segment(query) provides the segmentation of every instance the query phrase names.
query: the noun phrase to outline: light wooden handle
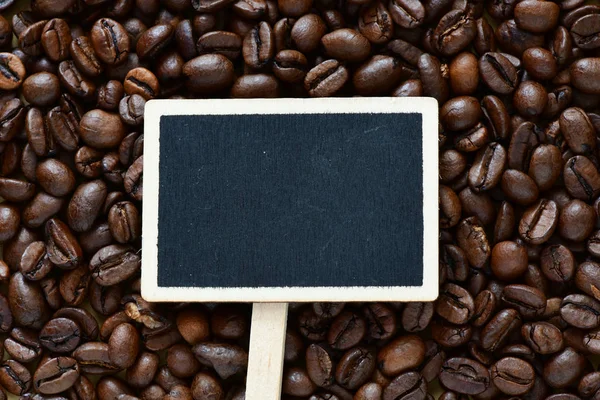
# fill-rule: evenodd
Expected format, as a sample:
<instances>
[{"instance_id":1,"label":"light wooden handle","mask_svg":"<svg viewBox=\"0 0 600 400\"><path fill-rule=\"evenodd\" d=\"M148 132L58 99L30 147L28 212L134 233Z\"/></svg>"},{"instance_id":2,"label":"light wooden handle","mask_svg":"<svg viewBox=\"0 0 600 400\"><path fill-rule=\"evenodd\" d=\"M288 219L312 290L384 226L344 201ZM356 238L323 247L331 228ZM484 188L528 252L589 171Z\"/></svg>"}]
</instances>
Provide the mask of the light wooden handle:
<instances>
[{"instance_id":1,"label":"light wooden handle","mask_svg":"<svg viewBox=\"0 0 600 400\"><path fill-rule=\"evenodd\" d=\"M245 400L280 400L284 358L286 331L288 308L288 303L254 303L250 336L249 357Z\"/></svg>"}]
</instances>

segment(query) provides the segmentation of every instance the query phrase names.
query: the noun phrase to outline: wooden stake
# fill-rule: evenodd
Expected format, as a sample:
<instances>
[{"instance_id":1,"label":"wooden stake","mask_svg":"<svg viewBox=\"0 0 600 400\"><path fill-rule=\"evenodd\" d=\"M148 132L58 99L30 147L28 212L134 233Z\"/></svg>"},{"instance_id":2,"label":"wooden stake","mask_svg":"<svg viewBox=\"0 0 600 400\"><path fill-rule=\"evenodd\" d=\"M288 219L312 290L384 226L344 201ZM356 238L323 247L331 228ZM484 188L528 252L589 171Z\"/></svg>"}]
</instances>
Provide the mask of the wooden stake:
<instances>
[{"instance_id":1,"label":"wooden stake","mask_svg":"<svg viewBox=\"0 0 600 400\"><path fill-rule=\"evenodd\" d=\"M248 367L245 400L280 400L284 357L288 307L288 303L253 303L253 309L250 338Z\"/></svg>"}]
</instances>

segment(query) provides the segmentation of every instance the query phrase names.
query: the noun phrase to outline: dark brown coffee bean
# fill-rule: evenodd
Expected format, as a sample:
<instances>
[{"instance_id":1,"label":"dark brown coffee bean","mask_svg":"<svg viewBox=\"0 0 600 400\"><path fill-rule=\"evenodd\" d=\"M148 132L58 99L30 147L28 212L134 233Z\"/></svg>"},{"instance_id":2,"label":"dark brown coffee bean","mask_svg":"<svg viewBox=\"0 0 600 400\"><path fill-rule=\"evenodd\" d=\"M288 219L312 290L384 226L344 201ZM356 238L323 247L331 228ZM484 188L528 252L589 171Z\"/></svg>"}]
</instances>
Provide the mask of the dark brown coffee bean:
<instances>
[{"instance_id":1,"label":"dark brown coffee bean","mask_svg":"<svg viewBox=\"0 0 600 400\"><path fill-rule=\"evenodd\" d=\"M391 400L401 398L408 398L425 400L426 398L425 391L426 393L427 384L421 375L415 372L408 372L398 376L387 385L383 392L382 400Z\"/></svg>"},{"instance_id":2,"label":"dark brown coffee bean","mask_svg":"<svg viewBox=\"0 0 600 400\"><path fill-rule=\"evenodd\" d=\"M28 363L38 359L42 353L42 348L38 339L38 334L36 331L18 327L11 329L9 337L4 340L4 347L9 355L14 359L22 363Z\"/></svg>"},{"instance_id":3,"label":"dark brown coffee bean","mask_svg":"<svg viewBox=\"0 0 600 400\"><path fill-rule=\"evenodd\" d=\"M245 371L247 367L248 358L248 354L245 350L238 346L229 344L202 343L193 347L193 351L200 363L206 366L213 368L221 378L225 379Z\"/></svg>"},{"instance_id":4,"label":"dark brown coffee bean","mask_svg":"<svg viewBox=\"0 0 600 400\"><path fill-rule=\"evenodd\" d=\"M334 363L327 349L320 345L312 344L306 349L306 363L307 373L310 378L317 386L324 387L330 386L334 380L334 370L335 368Z\"/></svg>"},{"instance_id":5,"label":"dark brown coffee bean","mask_svg":"<svg viewBox=\"0 0 600 400\"><path fill-rule=\"evenodd\" d=\"M493 91L500 94L507 94L511 93L517 88L518 80L517 71L515 67L503 54L490 52L483 55L479 61L479 69L482 81Z\"/></svg>"},{"instance_id":6,"label":"dark brown coffee bean","mask_svg":"<svg viewBox=\"0 0 600 400\"><path fill-rule=\"evenodd\" d=\"M92 100L95 95L96 87L93 81L82 75L75 65L73 61L67 60L59 64L58 76L62 85L73 95L81 98L85 100Z\"/></svg>"},{"instance_id":7,"label":"dark brown coffee bean","mask_svg":"<svg viewBox=\"0 0 600 400\"><path fill-rule=\"evenodd\" d=\"M471 53L467 52L462 52L454 57L449 66L450 85L454 93L458 95L472 95L476 90L479 83L479 69L477 57Z\"/></svg>"},{"instance_id":8,"label":"dark brown coffee bean","mask_svg":"<svg viewBox=\"0 0 600 400\"><path fill-rule=\"evenodd\" d=\"M419 57L418 68L422 83L423 83L423 93L427 96L434 97L439 103L443 103L448 99L449 93L449 88L441 70L441 63L435 56L428 54L423 54Z\"/></svg>"},{"instance_id":9,"label":"dark brown coffee bean","mask_svg":"<svg viewBox=\"0 0 600 400\"><path fill-rule=\"evenodd\" d=\"M403 28L414 28L421 25L425 17L425 8L421 2L410 0L392 0L389 4L390 13L394 22Z\"/></svg>"},{"instance_id":10,"label":"dark brown coffee bean","mask_svg":"<svg viewBox=\"0 0 600 400\"><path fill-rule=\"evenodd\" d=\"M356 62L364 61L369 55L371 48L370 44L367 38L360 33L351 29L344 28L346 29L339 29L323 36L321 42L327 54L331 57L341 61ZM351 53L345 49L352 49ZM294 34L294 30L292 30L292 35Z\"/></svg>"},{"instance_id":11,"label":"dark brown coffee bean","mask_svg":"<svg viewBox=\"0 0 600 400\"><path fill-rule=\"evenodd\" d=\"M118 146L125 135L125 128L121 120L117 114L113 114L99 109L95 109L90 111L83 116L80 123L80 134L83 141L90 146L99 149L104 149Z\"/></svg>"},{"instance_id":12,"label":"dark brown coffee bean","mask_svg":"<svg viewBox=\"0 0 600 400\"><path fill-rule=\"evenodd\" d=\"M0 53L0 88L3 90L13 90L19 87L23 83L25 76L25 67L20 59L12 53Z\"/></svg>"},{"instance_id":13,"label":"dark brown coffee bean","mask_svg":"<svg viewBox=\"0 0 600 400\"><path fill-rule=\"evenodd\" d=\"M358 22L359 31L372 43L377 44L382 44L387 42L393 37L394 29L393 21L391 15L384 2L379 1L373 3L369 6L364 7L360 15Z\"/></svg>"},{"instance_id":14,"label":"dark brown coffee bean","mask_svg":"<svg viewBox=\"0 0 600 400\"><path fill-rule=\"evenodd\" d=\"M43 279L49 274L53 267L53 265L49 259L44 242L38 241L30 244L25 250L22 256L19 269L26 279L35 281Z\"/></svg>"},{"instance_id":15,"label":"dark brown coffee bean","mask_svg":"<svg viewBox=\"0 0 600 400\"><path fill-rule=\"evenodd\" d=\"M489 258L491 251L486 234L476 217L469 217L460 222L457 228L457 242L459 246L465 253L471 265L476 268L481 268Z\"/></svg>"},{"instance_id":16,"label":"dark brown coffee bean","mask_svg":"<svg viewBox=\"0 0 600 400\"><path fill-rule=\"evenodd\" d=\"M140 258L130 247L122 245L110 245L99 250L92 258L90 262L90 270L95 281L102 286L107 286L116 284L130 277L138 271L140 267Z\"/></svg>"},{"instance_id":17,"label":"dark brown coffee bean","mask_svg":"<svg viewBox=\"0 0 600 400\"><path fill-rule=\"evenodd\" d=\"M80 342L82 335L81 329L79 327L73 320L60 317L51 319L41 330L39 336L39 340L42 346L53 352L62 353L68 353L76 349Z\"/></svg>"},{"instance_id":18,"label":"dark brown coffee bean","mask_svg":"<svg viewBox=\"0 0 600 400\"><path fill-rule=\"evenodd\" d=\"M253 28L246 36L243 41L243 45L242 50L245 63L252 68L259 69L268 65L273 59L275 47L273 30L271 28L269 24L263 21ZM321 35L317 40L320 40Z\"/></svg>"},{"instance_id":19,"label":"dark brown coffee bean","mask_svg":"<svg viewBox=\"0 0 600 400\"><path fill-rule=\"evenodd\" d=\"M108 352L111 362L116 366L122 368L127 368L133 365L138 355L140 338L139 339L139 334L133 325L126 323L117 326L113 331L108 342Z\"/></svg>"},{"instance_id":20,"label":"dark brown coffee bean","mask_svg":"<svg viewBox=\"0 0 600 400\"><path fill-rule=\"evenodd\" d=\"M561 302L560 315L567 323L578 328L585 329L593 329L600 326L600 302L588 296L580 294L572 294L565 297Z\"/></svg>"},{"instance_id":21,"label":"dark brown coffee bean","mask_svg":"<svg viewBox=\"0 0 600 400\"><path fill-rule=\"evenodd\" d=\"M435 307L436 313L449 322L459 325L467 322L472 318L474 311L474 302L473 298L467 290L457 285L449 283L441 288L440 294Z\"/></svg>"},{"instance_id":22,"label":"dark brown coffee bean","mask_svg":"<svg viewBox=\"0 0 600 400\"><path fill-rule=\"evenodd\" d=\"M433 303L413 302L415 303L408 303L405 307L402 313L402 327L409 332L418 332L424 330L429 324L432 318L434 311Z\"/></svg>"},{"instance_id":23,"label":"dark brown coffee bean","mask_svg":"<svg viewBox=\"0 0 600 400\"><path fill-rule=\"evenodd\" d=\"M377 356L377 360L379 368L383 373L389 376L395 376L400 373L408 371L415 368L423 362L425 355L425 345L423 341L420 337L413 335L401 336L389 343L380 350Z\"/></svg>"},{"instance_id":24,"label":"dark brown coffee bean","mask_svg":"<svg viewBox=\"0 0 600 400\"><path fill-rule=\"evenodd\" d=\"M481 345L484 350L492 351L492 352L503 346L510 337L511 334L517 331L521 328L521 318L516 310L512 309L504 309L491 318L487 324L483 328L481 332Z\"/></svg>"},{"instance_id":25,"label":"dark brown coffee bean","mask_svg":"<svg viewBox=\"0 0 600 400\"><path fill-rule=\"evenodd\" d=\"M325 97L333 95L343 87L349 77L348 70L336 60L326 60L316 66L307 73L304 82L304 86L312 98L313 97Z\"/></svg>"},{"instance_id":26,"label":"dark brown coffee bean","mask_svg":"<svg viewBox=\"0 0 600 400\"><path fill-rule=\"evenodd\" d=\"M0 196L7 201L16 202L23 202L27 201L35 195L35 185L26 181L22 180L0 177Z\"/></svg>"},{"instance_id":27,"label":"dark brown coffee bean","mask_svg":"<svg viewBox=\"0 0 600 400\"><path fill-rule=\"evenodd\" d=\"M10 306L15 322L22 326L37 329L41 328L49 317L49 308L43 296L41 289L37 283L29 281L19 272L13 274L10 280L8 290L8 297Z\"/></svg>"},{"instance_id":28,"label":"dark brown coffee bean","mask_svg":"<svg viewBox=\"0 0 600 400\"><path fill-rule=\"evenodd\" d=\"M533 386L535 379L535 373L533 367L527 362L521 359L513 357L505 357L496 362L491 368L490 373L491 379L495 386L504 393L510 395L519 395L527 393Z\"/></svg>"},{"instance_id":29,"label":"dark brown coffee bean","mask_svg":"<svg viewBox=\"0 0 600 400\"><path fill-rule=\"evenodd\" d=\"M525 319L529 319L537 317L544 313L546 305L546 298L544 294L537 289L526 285L516 284L510 284L503 289L501 298L503 302L510 306L515 307Z\"/></svg>"},{"instance_id":30,"label":"dark brown coffee bean","mask_svg":"<svg viewBox=\"0 0 600 400\"><path fill-rule=\"evenodd\" d=\"M565 185L570 195L576 198L583 200L590 201L596 198L600 192L600 175L596 167L587 157L581 155L570 158L565 164L563 173L564 177Z\"/></svg>"},{"instance_id":31,"label":"dark brown coffee bean","mask_svg":"<svg viewBox=\"0 0 600 400\"><path fill-rule=\"evenodd\" d=\"M124 186L125 190L130 196L136 200L141 201L143 196L143 155L137 158L128 169L124 177Z\"/></svg>"},{"instance_id":32,"label":"dark brown coffee bean","mask_svg":"<svg viewBox=\"0 0 600 400\"><path fill-rule=\"evenodd\" d=\"M529 346L538 354L551 354L560 351L563 346L563 340L562 333L558 328L551 324L546 322L536 322L534 323L527 323L522 326L521 332L523 337Z\"/></svg>"},{"instance_id":33,"label":"dark brown coffee bean","mask_svg":"<svg viewBox=\"0 0 600 400\"><path fill-rule=\"evenodd\" d=\"M10 393L17 396L25 394L30 389L32 378L30 373L25 366L14 360L7 360L0 367L0 382L5 389Z\"/></svg>"},{"instance_id":34,"label":"dark brown coffee bean","mask_svg":"<svg viewBox=\"0 0 600 400\"><path fill-rule=\"evenodd\" d=\"M231 89L231 98L276 98L279 94L279 83L273 76L264 74L256 74L254 75L245 75L237 79L237 80L233 85Z\"/></svg>"},{"instance_id":35,"label":"dark brown coffee bean","mask_svg":"<svg viewBox=\"0 0 600 400\"><path fill-rule=\"evenodd\" d=\"M302 81L306 74L307 65L308 63L306 57L300 52L293 50L282 50L275 56L273 66L273 72L277 78L285 82L293 83Z\"/></svg>"},{"instance_id":36,"label":"dark brown coffee bean","mask_svg":"<svg viewBox=\"0 0 600 400\"><path fill-rule=\"evenodd\" d=\"M570 347L568 347L555 355L544 364L543 376L548 385L557 389L565 388L577 382L579 378L582 374L586 365L586 358Z\"/></svg>"},{"instance_id":37,"label":"dark brown coffee bean","mask_svg":"<svg viewBox=\"0 0 600 400\"><path fill-rule=\"evenodd\" d=\"M81 72L91 77L95 77L101 74L104 69L93 48L91 40L87 36L82 36L72 40L70 44L70 53L74 63Z\"/></svg>"},{"instance_id":38,"label":"dark brown coffee bean","mask_svg":"<svg viewBox=\"0 0 600 400\"><path fill-rule=\"evenodd\" d=\"M149 100L156 97L160 91L159 82L154 74L146 68L139 67L130 71L127 75L124 82L124 90L129 95L137 94L143 97L144 99Z\"/></svg>"},{"instance_id":39,"label":"dark brown coffee bean","mask_svg":"<svg viewBox=\"0 0 600 400\"><path fill-rule=\"evenodd\" d=\"M449 12L441 18L437 26L433 31L432 44L443 56L452 56L457 54L468 46L474 38L476 34L476 30L475 21L467 15L461 10L454 10Z\"/></svg>"},{"instance_id":40,"label":"dark brown coffee bean","mask_svg":"<svg viewBox=\"0 0 600 400\"><path fill-rule=\"evenodd\" d=\"M211 53L215 53L223 55L232 60L234 60L238 58L241 52L242 46L242 38L238 35L232 32L220 31L212 31L214 32L209 32L201 36L196 43L196 48L199 55Z\"/></svg>"},{"instance_id":41,"label":"dark brown coffee bean","mask_svg":"<svg viewBox=\"0 0 600 400\"><path fill-rule=\"evenodd\" d=\"M72 353L72 357L79 363L81 372L88 374L104 374L114 372L120 369L112 363L109 356L109 345L102 342L88 342L81 345ZM98 384L97 390L100 391L100 384Z\"/></svg>"},{"instance_id":42,"label":"dark brown coffee bean","mask_svg":"<svg viewBox=\"0 0 600 400\"><path fill-rule=\"evenodd\" d=\"M354 74L352 80L354 87L359 94L364 95L380 95L390 91L390 89L400 82L403 77L411 77L412 72L392 57L379 55L373 57L359 67Z\"/></svg>"},{"instance_id":43,"label":"dark brown coffee bean","mask_svg":"<svg viewBox=\"0 0 600 400\"><path fill-rule=\"evenodd\" d=\"M97 20L92 28L90 37L92 45L97 56L103 63L110 65L117 65L125 62L130 48L130 39L124 27L119 23L109 18L102 18Z\"/></svg>"},{"instance_id":44,"label":"dark brown coffee bean","mask_svg":"<svg viewBox=\"0 0 600 400\"><path fill-rule=\"evenodd\" d=\"M571 82L575 88L585 93L594 94L600 93L600 85L597 84L597 77L600 76L600 58L582 58L571 64L570 71Z\"/></svg>"},{"instance_id":45,"label":"dark brown coffee bean","mask_svg":"<svg viewBox=\"0 0 600 400\"><path fill-rule=\"evenodd\" d=\"M45 20L40 21L36 21L25 27L25 29L19 34L18 38L19 42L19 46L26 55L33 56L37 56L41 55L43 51L42 42L42 36L45 25L49 21Z\"/></svg>"},{"instance_id":46,"label":"dark brown coffee bean","mask_svg":"<svg viewBox=\"0 0 600 400\"><path fill-rule=\"evenodd\" d=\"M70 388L79 377L79 365L75 359L68 357L51 358L39 365L33 377L33 385L36 390L43 394L54 394L62 392Z\"/></svg>"},{"instance_id":47,"label":"dark brown coffee bean","mask_svg":"<svg viewBox=\"0 0 600 400\"><path fill-rule=\"evenodd\" d=\"M64 19L56 18L47 22L42 32L41 43L45 53L52 61L57 62L65 60L69 55L69 49L72 39L70 28Z\"/></svg>"},{"instance_id":48,"label":"dark brown coffee bean","mask_svg":"<svg viewBox=\"0 0 600 400\"><path fill-rule=\"evenodd\" d=\"M76 232L84 232L90 229L98 215L106 197L107 191L106 184L99 180L95 180L80 185L75 191L69 203L67 211L67 219L70 227Z\"/></svg>"},{"instance_id":49,"label":"dark brown coffee bean","mask_svg":"<svg viewBox=\"0 0 600 400\"><path fill-rule=\"evenodd\" d=\"M190 89L195 92L206 93L219 91L230 87L233 82L235 77L232 62L226 57L219 54L202 55L191 60L186 63L183 68L183 73L187 78Z\"/></svg>"},{"instance_id":50,"label":"dark brown coffee bean","mask_svg":"<svg viewBox=\"0 0 600 400\"><path fill-rule=\"evenodd\" d=\"M61 268L70 269L74 268L80 264L83 257L81 248L78 242L66 224L56 218L52 218L46 222L45 228L47 251L51 262Z\"/></svg>"},{"instance_id":51,"label":"dark brown coffee bean","mask_svg":"<svg viewBox=\"0 0 600 400\"><path fill-rule=\"evenodd\" d=\"M487 369L481 364L473 360L465 358L456 357L448 359L444 364L440 376L440 382L447 388L460 393L472 395L484 392L490 384L490 375Z\"/></svg>"}]
</instances>

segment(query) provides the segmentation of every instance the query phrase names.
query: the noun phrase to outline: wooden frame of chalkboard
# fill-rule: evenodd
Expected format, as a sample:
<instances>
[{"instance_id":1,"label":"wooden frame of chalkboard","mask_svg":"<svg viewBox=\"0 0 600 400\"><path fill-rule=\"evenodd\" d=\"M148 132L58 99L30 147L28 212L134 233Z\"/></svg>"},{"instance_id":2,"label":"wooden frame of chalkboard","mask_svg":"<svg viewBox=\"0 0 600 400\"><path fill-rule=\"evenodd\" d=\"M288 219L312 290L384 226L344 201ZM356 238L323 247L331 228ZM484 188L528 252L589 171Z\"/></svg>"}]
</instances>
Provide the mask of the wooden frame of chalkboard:
<instances>
[{"instance_id":1,"label":"wooden frame of chalkboard","mask_svg":"<svg viewBox=\"0 0 600 400\"><path fill-rule=\"evenodd\" d=\"M329 98L325 99L276 99L166 100L154 100L147 103L145 113L143 234L142 280L142 294L145 299L152 301L270 302L357 301L432 301L438 296L438 104L433 98ZM214 115L332 114L390 114L417 113L422 115L422 159L423 205L423 284L419 286L374 286L276 287L164 287L159 285L158 271L159 173L160 147L160 121L163 116Z\"/></svg>"}]
</instances>

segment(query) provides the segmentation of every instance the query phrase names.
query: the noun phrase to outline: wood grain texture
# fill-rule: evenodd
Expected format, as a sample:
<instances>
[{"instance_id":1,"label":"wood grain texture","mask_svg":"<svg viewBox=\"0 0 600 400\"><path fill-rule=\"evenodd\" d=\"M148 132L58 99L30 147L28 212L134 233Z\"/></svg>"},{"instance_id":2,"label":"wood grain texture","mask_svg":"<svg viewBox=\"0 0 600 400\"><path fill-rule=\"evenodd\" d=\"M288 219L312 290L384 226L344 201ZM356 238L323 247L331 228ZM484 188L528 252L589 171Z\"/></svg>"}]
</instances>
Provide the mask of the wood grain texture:
<instances>
[{"instance_id":1,"label":"wood grain texture","mask_svg":"<svg viewBox=\"0 0 600 400\"><path fill-rule=\"evenodd\" d=\"M281 396L281 391L288 307L288 303L254 303L253 308L252 321L250 338L249 357L246 390L246 400L279 400Z\"/></svg>"}]
</instances>

